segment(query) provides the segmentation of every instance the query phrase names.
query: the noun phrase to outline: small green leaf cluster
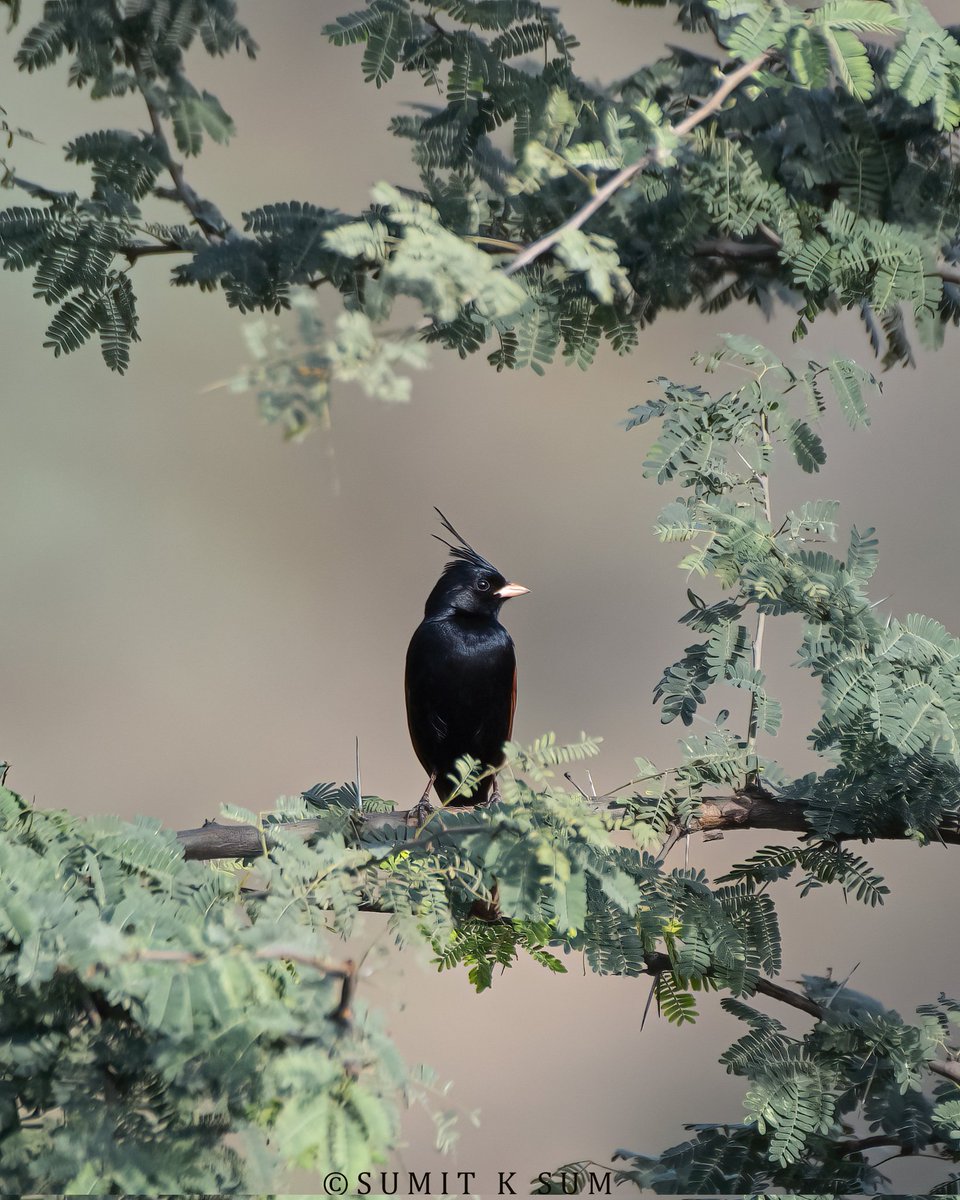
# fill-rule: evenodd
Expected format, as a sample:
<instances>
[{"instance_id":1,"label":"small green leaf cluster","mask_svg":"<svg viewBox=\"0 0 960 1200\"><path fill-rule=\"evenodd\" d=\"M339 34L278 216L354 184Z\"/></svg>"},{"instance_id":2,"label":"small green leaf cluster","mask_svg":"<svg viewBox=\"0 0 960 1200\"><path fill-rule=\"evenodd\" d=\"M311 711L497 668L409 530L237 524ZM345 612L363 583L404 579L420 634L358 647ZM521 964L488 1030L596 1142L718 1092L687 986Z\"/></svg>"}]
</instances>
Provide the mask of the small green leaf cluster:
<instances>
[{"instance_id":1,"label":"small green leaf cluster","mask_svg":"<svg viewBox=\"0 0 960 1200\"><path fill-rule=\"evenodd\" d=\"M688 589L691 606L680 621L706 637L686 648L683 658L668 668L654 690L665 724L679 717L687 726L693 722L710 686L721 682L750 693L753 733L777 733L782 716L780 704L768 695L745 614L752 607L762 616L798 613L818 635L840 637L845 645L859 645L878 628L861 590L876 561L876 539L855 530L847 563L810 546L836 535L836 503L822 500L808 501L776 523L771 508L769 474L775 446L779 443L806 473L818 472L827 455L814 425L827 404L827 384L853 427L868 423L863 390L877 382L848 359L832 359L826 366L811 361L799 372L788 367L764 347L741 337L726 337L720 350L703 363L709 373L728 363L741 367L749 377L738 389L713 397L702 389L657 379L662 396L633 407L625 424L630 429L656 419L661 427L644 464L645 473L661 484L678 484L688 491L664 507L655 529L662 541L690 544L680 568L702 577L715 576L726 593L712 604Z\"/></svg>"},{"instance_id":2,"label":"small green leaf cluster","mask_svg":"<svg viewBox=\"0 0 960 1200\"><path fill-rule=\"evenodd\" d=\"M418 369L426 364L426 349L414 335L400 333L390 338L377 337L368 318L359 311L343 312L337 320L334 336L327 336L318 314L318 305L313 290L299 288L290 293L290 306L298 319L295 337L287 325L262 318L245 323L243 333L251 364L223 384L235 393L254 391L263 421L280 424L287 439L301 440L312 428L329 428L332 383L336 380L357 383L366 394L385 401L398 402L407 400L412 386L409 377L398 373L398 367Z\"/></svg>"},{"instance_id":3,"label":"small green leaf cluster","mask_svg":"<svg viewBox=\"0 0 960 1200\"><path fill-rule=\"evenodd\" d=\"M170 119L179 152L185 155L199 154L206 136L223 143L233 134L233 123L213 94L198 91L185 75L184 56L197 39L212 56L242 47L253 57L257 45L237 18L234 0L192 0L160 5L117 5L107 0L48 0L41 20L26 33L15 58L20 68L31 72L51 67L66 55L70 85L90 88L91 99L142 93L154 127L148 134L110 128L83 135L65 147L66 160L90 167L93 182L88 198L19 181L11 171L7 178L44 202L44 207L12 207L0 212L0 256L9 270L34 269L35 295L58 309L47 330L46 344L56 355L72 352L97 333L106 365L121 374L128 367L131 342L139 340L135 297L129 273L130 264L142 253L199 250L204 238L180 226L151 224L142 212L142 202L156 192L158 176L173 164L160 120ZM225 223L212 205L205 210L180 181L178 199L190 206L209 233Z\"/></svg>"},{"instance_id":4,"label":"small green leaf cluster","mask_svg":"<svg viewBox=\"0 0 960 1200\"><path fill-rule=\"evenodd\" d=\"M103 359L110 368L123 374L129 364L130 344L139 339L135 296L128 273L113 266L129 228L124 217L106 216L99 200L79 203L73 195L61 198L45 209L14 207L0 211L0 255L9 269L34 269L35 296L58 308L46 331L46 344L56 355L72 352L98 333Z\"/></svg>"}]
</instances>

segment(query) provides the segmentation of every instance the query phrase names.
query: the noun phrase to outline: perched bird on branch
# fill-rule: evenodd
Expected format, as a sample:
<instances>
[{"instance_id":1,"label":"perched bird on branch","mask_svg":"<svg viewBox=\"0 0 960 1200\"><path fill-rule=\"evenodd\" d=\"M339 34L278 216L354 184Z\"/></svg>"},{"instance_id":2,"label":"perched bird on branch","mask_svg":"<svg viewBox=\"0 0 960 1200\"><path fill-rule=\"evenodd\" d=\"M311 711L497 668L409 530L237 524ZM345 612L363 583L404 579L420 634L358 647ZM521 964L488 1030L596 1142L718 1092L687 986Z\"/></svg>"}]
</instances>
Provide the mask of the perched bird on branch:
<instances>
[{"instance_id":1,"label":"perched bird on branch","mask_svg":"<svg viewBox=\"0 0 960 1200\"><path fill-rule=\"evenodd\" d=\"M457 540L455 545L434 534L450 550L451 559L426 601L424 619L414 633L407 652L405 678L407 719L414 751L430 778L415 811L420 824L431 809L430 792L434 787L442 803L472 805L500 799L496 776L484 781L472 797L460 796L448 777L454 770L457 759L467 754L494 769L503 763L503 745L511 736L517 691L516 659L513 640L497 618L504 600L527 593L528 588L510 582L464 540L443 514L436 509L446 530Z\"/></svg>"}]
</instances>

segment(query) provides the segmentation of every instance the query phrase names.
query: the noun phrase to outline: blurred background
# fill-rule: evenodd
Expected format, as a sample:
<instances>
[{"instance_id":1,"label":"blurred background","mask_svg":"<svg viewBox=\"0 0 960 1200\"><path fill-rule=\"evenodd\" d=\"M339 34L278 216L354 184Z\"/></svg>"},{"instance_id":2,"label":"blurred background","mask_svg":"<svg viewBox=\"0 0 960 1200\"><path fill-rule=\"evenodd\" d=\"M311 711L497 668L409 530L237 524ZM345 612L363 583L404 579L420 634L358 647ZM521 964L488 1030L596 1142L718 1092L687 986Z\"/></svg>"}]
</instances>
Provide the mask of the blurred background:
<instances>
[{"instance_id":1,"label":"blurred background","mask_svg":"<svg viewBox=\"0 0 960 1200\"><path fill-rule=\"evenodd\" d=\"M715 318L692 312L661 317L626 360L605 352L589 375L557 365L545 375L495 373L480 355L465 363L436 349L408 404L384 405L341 386L329 430L292 445L258 421L253 398L205 388L247 366L241 316L217 297L168 287L169 261L145 258L135 269L144 338L124 379L107 373L94 346L59 361L41 347L50 313L31 299L28 275L0 276L4 391L0 480L0 756L13 763L7 783L45 807L158 816L175 829L199 824L227 801L260 810L319 781L353 778L354 738L360 737L364 787L409 808L425 782L408 743L401 690L404 650L444 558L433 508L437 504L483 554L532 593L504 609L521 661L516 737L604 735L603 755L591 768L600 792L631 777L635 753L672 764L679 728L661 726L650 696L661 671L691 639L676 619L687 606L676 548L659 546L651 531L658 509L674 496L641 476L651 432L618 428L627 408L653 395L652 377L704 382L689 357L727 330L754 334L785 356L822 357L838 351L869 362L869 346L855 320L822 318L803 346L790 347L793 313L782 308L771 324L743 306ZM742 1088L715 1061L739 1030L708 996L696 1027L677 1030L653 1017L639 1030L649 982L590 976L573 957L561 978L524 962L476 999L463 973L438 976L424 959L388 951L382 920L368 917L361 941L388 956L363 984L363 999L381 1011L408 1061L426 1061L455 1086L441 1103L462 1112L462 1138L452 1159L434 1156L430 1123L412 1113L398 1169L516 1170L518 1183L576 1157L607 1161L615 1146L651 1151L683 1139L682 1121L738 1120ZM194 59L192 80L214 92L237 123L238 137L189 163L188 179L232 218L265 202L301 199L358 212L377 180L415 184L405 145L386 133L387 119L404 104L433 100L406 78L380 92L362 84L359 48L335 50L321 37L321 27L350 6L340 0L240 1L241 13L262 47L257 61ZM843 525L878 526L882 561L873 591L895 615L924 611L956 631L960 523L955 522L958 335L950 329L943 350L885 378L871 431L853 434L831 415L824 424L828 461L818 478L785 473L773 481L776 510L806 498L839 498ZM894 890L883 909L865 910L833 893L780 895L788 979L832 969L902 1012L960 986L960 964L928 917L955 897L945 849L883 844L868 851ZM24 77L12 67L13 38L7 39L0 97L11 124L31 129L40 143L17 142L9 156L21 175L53 187L86 186L61 157L64 142L89 129L146 123L134 100L92 103L65 86L65 70ZM684 41L665 10L632 11L593 0L563 0L561 18L583 41L577 63L605 82L657 57L666 42ZM810 769L805 737L817 718L817 691L790 666L800 627L774 621L765 660L772 693L784 700L784 731L760 748L792 770ZM717 874L763 841L748 833L689 847L690 861ZM895 1189L920 1191L943 1167L890 1164ZM24 0L21 35L41 11L39 0ZM722 699L745 722L741 693Z\"/></svg>"}]
</instances>

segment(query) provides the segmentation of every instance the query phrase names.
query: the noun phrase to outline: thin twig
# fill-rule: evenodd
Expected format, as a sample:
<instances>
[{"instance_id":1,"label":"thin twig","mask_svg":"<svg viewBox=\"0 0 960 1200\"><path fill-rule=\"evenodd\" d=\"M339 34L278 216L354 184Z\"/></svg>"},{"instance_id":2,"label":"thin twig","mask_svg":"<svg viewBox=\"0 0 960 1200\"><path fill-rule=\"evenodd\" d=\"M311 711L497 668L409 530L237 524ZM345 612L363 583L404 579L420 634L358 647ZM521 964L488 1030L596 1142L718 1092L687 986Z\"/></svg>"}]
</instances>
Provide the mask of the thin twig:
<instances>
[{"instance_id":1,"label":"thin twig","mask_svg":"<svg viewBox=\"0 0 960 1200\"><path fill-rule=\"evenodd\" d=\"M683 837L687 836L688 830L680 825L673 825L658 854L658 860L663 863L671 851L680 840Z\"/></svg>"},{"instance_id":2,"label":"thin twig","mask_svg":"<svg viewBox=\"0 0 960 1200\"><path fill-rule=\"evenodd\" d=\"M186 181L182 166L174 159L159 109L150 98L147 85L138 75L137 82L149 114L153 131L162 159L173 182L176 195L191 214L207 240L213 243L224 241L235 230L213 203L200 197ZM158 188L156 194L163 194Z\"/></svg>"},{"instance_id":3,"label":"thin twig","mask_svg":"<svg viewBox=\"0 0 960 1200\"><path fill-rule=\"evenodd\" d=\"M748 756L754 754L759 730L759 708L756 691L751 691L748 724L746 751ZM752 649L752 665L755 674L761 671L766 615L762 610L758 612L756 633ZM764 470L758 477L761 489L764 511L768 526L772 528L772 511L768 470ZM760 438L762 447L769 450L771 442L766 412L760 414ZM746 786L756 785L758 773L755 769L747 775Z\"/></svg>"},{"instance_id":4,"label":"thin twig","mask_svg":"<svg viewBox=\"0 0 960 1200\"><path fill-rule=\"evenodd\" d=\"M359 736L357 735L355 741L355 757L356 779L357 803L357 809L362 812L363 808L363 803L361 779L360 751L359 744Z\"/></svg>"},{"instance_id":5,"label":"thin twig","mask_svg":"<svg viewBox=\"0 0 960 1200\"><path fill-rule=\"evenodd\" d=\"M851 969L846 976L837 986L826 1003L825 1007L829 1008L837 997L844 989L852 976L857 970L861 964L859 960Z\"/></svg>"},{"instance_id":6,"label":"thin twig","mask_svg":"<svg viewBox=\"0 0 960 1200\"><path fill-rule=\"evenodd\" d=\"M633 163L619 170L575 213L558 227L527 247L505 270L505 274L512 275L529 265L541 255L552 248L567 232L578 229L615 194L656 159L656 151L651 151ZM690 132L718 109L735 89L757 71L769 58L772 52L768 50L725 76L721 85L704 103L672 127L675 136L682 137Z\"/></svg>"},{"instance_id":7,"label":"thin twig","mask_svg":"<svg viewBox=\"0 0 960 1200\"><path fill-rule=\"evenodd\" d=\"M355 970L352 961L337 963L307 953L296 948L279 945L267 945L252 951L252 957L259 961L287 961L316 970L336 978L345 978ZM159 962L175 964L197 965L208 961L212 956L190 951L170 949L153 949L145 948L130 955L125 961Z\"/></svg>"},{"instance_id":8,"label":"thin twig","mask_svg":"<svg viewBox=\"0 0 960 1200\"><path fill-rule=\"evenodd\" d=\"M574 787L583 799L589 802L591 798L577 782L569 771L565 771L563 774L565 779Z\"/></svg>"},{"instance_id":9,"label":"thin twig","mask_svg":"<svg viewBox=\"0 0 960 1200\"><path fill-rule=\"evenodd\" d=\"M837 1144L835 1148L841 1158L847 1157L853 1154L860 1154L867 1150L882 1147L895 1147L904 1148L903 1142L899 1139L886 1134L878 1134Z\"/></svg>"},{"instance_id":10,"label":"thin twig","mask_svg":"<svg viewBox=\"0 0 960 1200\"><path fill-rule=\"evenodd\" d=\"M629 787L633 787L638 784L662 778L680 771L685 768L681 765L631 779L623 784L609 790L599 796L598 799L605 799L613 796Z\"/></svg>"},{"instance_id":11,"label":"thin twig","mask_svg":"<svg viewBox=\"0 0 960 1200\"><path fill-rule=\"evenodd\" d=\"M716 239L704 239L694 244L693 255L700 257L714 257L734 259L758 259L762 260L777 259L780 248L768 242L743 242L728 238Z\"/></svg>"},{"instance_id":12,"label":"thin twig","mask_svg":"<svg viewBox=\"0 0 960 1200\"><path fill-rule=\"evenodd\" d=\"M44 185L35 183L15 174L6 175L6 181L33 196L49 202L63 202L71 205L77 198L77 193L73 192L49 188Z\"/></svg>"},{"instance_id":13,"label":"thin twig","mask_svg":"<svg viewBox=\"0 0 960 1200\"><path fill-rule=\"evenodd\" d=\"M523 250L523 244L513 241L481 235L464 235L462 240L476 245L482 248L490 248L491 250L517 253Z\"/></svg>"}]
</instances>

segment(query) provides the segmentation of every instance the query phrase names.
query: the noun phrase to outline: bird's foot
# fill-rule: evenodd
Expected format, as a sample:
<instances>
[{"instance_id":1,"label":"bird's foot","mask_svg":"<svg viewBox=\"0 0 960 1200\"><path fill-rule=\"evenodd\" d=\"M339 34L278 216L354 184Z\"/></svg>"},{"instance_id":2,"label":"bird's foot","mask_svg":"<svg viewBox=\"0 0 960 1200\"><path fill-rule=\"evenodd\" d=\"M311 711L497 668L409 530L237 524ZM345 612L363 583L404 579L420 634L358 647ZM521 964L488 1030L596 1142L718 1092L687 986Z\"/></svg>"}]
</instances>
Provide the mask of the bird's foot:
<instances>
[{"instance_id":1,"label":"bird's foot","mask_svg":"<svg viewBox=\"0 0 960 1200\"><path fill-rule=\"evenodd\" d=\"M502 799L498 777L494 776L492 785L486 797L480 804L481 807L489 807L500 802Z\"/></svg>"},{"instance_id":2,"label":"bird's foot","mask_svg":"<svg viewBox=\"0 0 960 1200\"><path fill-rule=\"evenodd\" d=\"M436 810L429 800L430 799L423 798L408 812L408 819L414 824L415 828L420 829L426 822L431 814Z\"/></svg>"},{"instance_id":3,"label":"bird's foot","mask_svg":"<svg viewBox=\"0 0 960 1200\"><path fill-rule=\"evenodd\" d=\"M408 819L413 821L416 828L420 829L435 810L430 800L430 793L436 778L435 774L431 774L426 787L418 803L408 812Z\"/></svg>"}]
</instances>

